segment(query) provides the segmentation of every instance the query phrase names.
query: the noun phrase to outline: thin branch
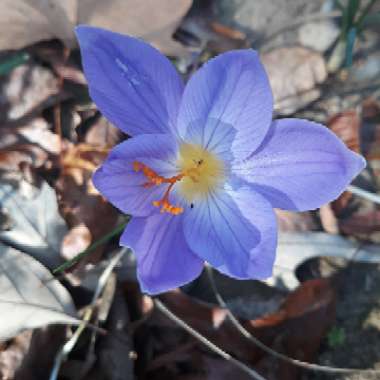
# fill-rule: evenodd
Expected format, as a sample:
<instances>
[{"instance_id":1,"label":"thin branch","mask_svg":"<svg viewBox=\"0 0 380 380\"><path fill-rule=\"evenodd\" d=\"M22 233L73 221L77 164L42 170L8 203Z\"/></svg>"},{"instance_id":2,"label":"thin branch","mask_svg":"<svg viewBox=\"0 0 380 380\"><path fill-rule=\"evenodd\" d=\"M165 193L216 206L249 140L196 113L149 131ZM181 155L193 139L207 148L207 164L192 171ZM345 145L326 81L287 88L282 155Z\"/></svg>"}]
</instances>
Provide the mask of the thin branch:
<instances>
[{"instance_id":1,"label":"thin branch","mask_svg":"<svg viewBox=\"0 0 380 380\"><path fill-rule=\"evenodd\" d=\"M191 327L185 322L170 311L159 299L155 298L154 301L156 307L165 315L175 323L179 326L185 330L191 335L202 343L215 353L231 363L249 375L254 379L259 380L267 380L257 373L257 372L238 360L233 357L226 352L221 349L199 333Z\"/></svg>"},{"instance_id":2,"label":"thin branch","mask_svg":"<svg viewBox=\"0 0 380 380\"><path fill-rule=\"evenodd\" d=\"M58 377L59 371L63 362L66 360L69 354L75 346L80 337L82 333L85 329L91 319L97 300L103 291L104 287L105 287L114 268L121 259L128 249L129 248L123 248L110 260L107 266L103 272L100 277L96 288L90 305L85 311L83 319L81 323L70 339L65 343L61 349L57 354L55 358L54 365L50 375L49 380L56 380Z\"/></svg>"},{"instance_id":3,"label":"thin branch","mask_svg":"<svg viewBox=\"0 0 380 380\"><path fill-rule=\"evenodd\" d=\"M237 330L247 339L253 343L262 350L268 354L276 358L298 367L309 370L330 373L339 373L346 374L353 373L372 374L370 375L380 374L380 370L373 370L369 369L365 370L325 366L306 362L296 359L290 357L274 350L263 343L250 333L236 318L229 309L219 292L216 286L211 268L207 267L208 278L215 296L220 306L225 310L228 317Z\"/></svg>"}]
</instances>

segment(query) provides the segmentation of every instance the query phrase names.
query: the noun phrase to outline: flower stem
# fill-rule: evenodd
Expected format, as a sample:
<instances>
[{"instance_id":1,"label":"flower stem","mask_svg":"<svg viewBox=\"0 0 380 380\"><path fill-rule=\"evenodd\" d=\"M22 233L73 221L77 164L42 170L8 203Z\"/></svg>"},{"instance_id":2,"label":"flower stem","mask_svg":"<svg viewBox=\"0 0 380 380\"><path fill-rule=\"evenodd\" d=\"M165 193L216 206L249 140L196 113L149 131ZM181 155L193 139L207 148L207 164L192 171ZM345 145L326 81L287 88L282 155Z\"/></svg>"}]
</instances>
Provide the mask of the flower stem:
<instances>
[{"instance_id":1,"label":"flower stem","mask_svg":"<svg viewBox=\"0 0 380 380\"><path fill-rule=\"evenodd\" d=\"M65 262L53 270L53 274L58 274L63 272L77 263L84 257L103 244L107 242L112 238L120 233L124 229L128 222L129 221L125 221L117 226L111 231L97 240L87 248L81 252L71 259Z\"/></svg>"}]
</instances>

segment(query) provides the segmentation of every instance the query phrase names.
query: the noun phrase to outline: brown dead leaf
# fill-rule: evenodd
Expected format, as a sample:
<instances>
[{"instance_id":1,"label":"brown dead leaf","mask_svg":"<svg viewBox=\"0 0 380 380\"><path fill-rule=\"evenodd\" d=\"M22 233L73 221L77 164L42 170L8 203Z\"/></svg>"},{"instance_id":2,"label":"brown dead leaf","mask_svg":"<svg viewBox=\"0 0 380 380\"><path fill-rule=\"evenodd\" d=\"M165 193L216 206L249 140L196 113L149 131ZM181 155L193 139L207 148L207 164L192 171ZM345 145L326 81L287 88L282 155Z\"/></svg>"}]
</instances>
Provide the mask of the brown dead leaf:
<instances>
[{"instance_id":1,"label":"brown dead leaf","mask_svg":"<svg viewBox=\"0 0 380 380\"><path fill-rule=\"evenodd\" d=\"M216 329L222 325L226 318L226 311L218 307L210 307L210 305L200 303L200 302L193 301L181 291L180 290L168 292L159 297L171 310L175 310L180 314L177 314L180 318L185 319L195 328L203 331L209 329Z\"/></svg>"},{"instance_id":2,"label":"brown dead leaf","mask_svg":"<svg viewBox=\"0 0 380 380\"><path fill-rule=\"evenodd\" d=\"M136 0L110 0L106 2L101 0L20 0L16 1L4 0L2 4L2 10L0 14L0 50L19 49L42 40L61 39L70 49L76 45L74 30L76 24L86 24L106 28L116 32L138 36L154 44L166 54L183 54L185 49L171 38L180 21L192 5L192 0L162 0L158 3L154 0L147 0L143 2Z\"/></svg>"},{"instance_id":3,"label":"brown dead leaf","mask_svg":"<svg viewBox=\"0 0 380 380\"><path fill-rule=\"evenodd\" d=\"M0 349L0 375L2 379L14 379L16 371L18 370L21 365L24 358L28 351L33 331L31 330L27 330L14 338L8 343L2 343L2 347Z\"/></svg>"},{"instance_id":4,"label":"brown dead leaf","mask_svg":"<svg viewBox=\"0 0 380 380\"><path fill-rule=\"evenodd\" d=\"M275 111L281 114L286 115L291 114L317 99L320 95L320 91L316 86L324 82L327 77L327 72L325 62L323 56L319 53L306 48L294 46L295 47L288 47L278 48L263 54L261 58L269 77L270 83L273 91L275 103Z\"/></svg>"},{"instance_id":5,"label":"brown dead leaf","mask_svg":"<svg viewBox=\"0 0 380 380\"><path fill-rule=\"evenodd\" d=\"M348 110L332 116L327 122L327 126L346 144L348 148L360 154L360 137L361 119L359 113L355 110ZM352 194L348 192L344 192L337 200L332 203L332 208L335 213L338 214L344 209L345 209L352 198Z\"/></svg>"},{"instance_id":6,"label":"brown dead leaf","mask_svg":"<svg viewBox=\"0 0 380 380\"><path fill-rule=\"evenodd\" d=\"M22 165L28 165L34 168L39 168L44 165L48 165L48 160L57 156L60 150L60 137L50 130L46 121L40 117L32 120L27 124L20 127L6 127L0 128L0 170L17 172L21 169Z\"/></svg>"},{"instance_id":7,"label":"brown dead leaf","mask_svg":"<svg viewBox=\"0 0 380 380\"><path fill-rule=\"evenodd\" d=\"M65 327L59 326L50 326L42 329L30 330L25 331L3 345L0 349L0 378L6 380L31 380L44 379L49 376L54 360L55 355L66 339L66 331ZM49 347L48 351L45 347ZM40 352L44 352L43 356Z\"/></svg>"},{"instance_id":8,"label":"brown dead leaf","mask_svg":"<svg viewBox=\"0 0 380 380\"><path fill-rule=\"evenodd\" d=\"M372 97L368 97L370 98L365 99L362 104L362 115L364 119L378 118L380 115L380 102L374 98Z\"/></svg>"},{"instance_id":9,"label":"brown dead leaf","mask_svg":"<svg viewBox=\"0 0 380 380\"><path fill-rule=\"evenodd\" d=\"M85 143L97 147L111 147L115 145L120 141L122 134L119 129L115 127L107 120L101 115L97 115L96 118L89 129L86 132L84 139Z\"/></svg>"},{"instance_id":10,"label":"brown dead leaf","mask_svg":"<svg viewBox=\"0 0 380 380\"><path fill-rule=\"evenodd\" d=\"M380 243L380 210L372 208L362 208L362 209L357 211L357 212L349 217L340 220L339 226L342 232L350 236L354 236L361 239L368 240L374 243Z\"/></svg>"},{"instance_id":11,"label":"brown dead leaf","mask_svg":"<svg viewBox=\"0 0 380 380\"><path fill-rule=\"evenodd\" d=\"M361 119L359 113L355 110L348 110L331 117L327 122L327 126L346 144L348 148L360 154L360 146L359 133L361 125Z\"/></svg>"},{"instance_id":12,"label":"brown dead leaf","mask_svg":"<svg viewBox=\"0 0 380 380\"><path fill-rule=\"evenodd\" d=\"M60 208L62 214L71 230L68 233L63 242L62 251L74 255L81 251L75 252L75 247L81 250L93 242L112 230L115 225L118 214L116 210L97 192L92 183L91 178L94 170L104 159L108 151L107 149L95 148L85 144L75 145L69 145L63 156L62 163L62 171L56 185ZM104 251L101 246L90 258L96 262L99 256ZM103 223L98 223L100 219Z\"/></svg>"},{"instance_id":13,"label":"brown dead leaf","mask_svg":"<svg viewBox=\"0 0 380 380\"><path fill-rule=\"evenodd\" d=\"M42 110L56 102L58 98L59 90L58 80L49 69L34 63L26 63L14 69L5 77L0 78L0 83L2 95L0 98L0 124L3 126L9 125L13 126L15 125L19 126L28 122L33 118L40 114Z\"/></svg>"},{"instance_id":14,"label":"brown dead leaf","mask_svg":"<svg viewBox=\"0 0 380 380\"><path fill-rule=\"evenodd\" d=\"M253 335L268 346L293 358L313 362L323 338L334 322L335 314L335 288L328 280L320 279L306 282L288 296L278 311L254 320L239 319L241 324ZM159 297L172 312L218 346L240 360L253 367L269 379L294 380L299 379L300 373L299 368L274 358L261 350L252 342L240 334L225 315L225 311L219 307L197 301L179 292L169 292ZM137 331L136 336L143 348L149 343L151 349L148 363L155 363L149 374L149 378L156 379L160 375L165 374L165 378L204 378L204 374L229 373L228 367L210 368L209 351L196 340L189 336L156 310L150 316L144 327ZM235 372L231 365L231 374ZM148 359L146 355L140 360Z\"/></svg>"}]
</instances>

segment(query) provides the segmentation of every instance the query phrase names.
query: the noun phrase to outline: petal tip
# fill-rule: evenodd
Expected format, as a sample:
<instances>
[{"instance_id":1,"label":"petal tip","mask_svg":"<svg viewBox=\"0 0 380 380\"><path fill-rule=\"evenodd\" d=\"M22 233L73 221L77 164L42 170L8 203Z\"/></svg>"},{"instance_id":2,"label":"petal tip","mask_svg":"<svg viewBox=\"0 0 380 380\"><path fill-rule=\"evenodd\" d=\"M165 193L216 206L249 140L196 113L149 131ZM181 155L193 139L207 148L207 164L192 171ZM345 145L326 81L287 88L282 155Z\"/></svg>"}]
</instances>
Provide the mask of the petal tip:
<instances>
[{"instance_id":1,"label":"petal tip","mask_svg":"<svg viewBox=\"0 0 380 380\"><path fill-rule=\"evenodd\" d=\"M93 29L97 29L86 25L79 25L75 27L74 31L80 45L82 47L88 46L91 41L93 34Z\"/></svg>"},{"instance_id":2,"label":"petal tip","mask_svg":"<svg viewBox=\"0 0 380 380\"><path fill-rule=\"evenodd\" d=\"M351 177L350 180L354 179L357 175L359 175L362 170L366 167L367 163L364 157L361 155L351 150L348 150L348 153L346 157L347 163L347 172L350 177Z\"/></svg>"}]
</instances>

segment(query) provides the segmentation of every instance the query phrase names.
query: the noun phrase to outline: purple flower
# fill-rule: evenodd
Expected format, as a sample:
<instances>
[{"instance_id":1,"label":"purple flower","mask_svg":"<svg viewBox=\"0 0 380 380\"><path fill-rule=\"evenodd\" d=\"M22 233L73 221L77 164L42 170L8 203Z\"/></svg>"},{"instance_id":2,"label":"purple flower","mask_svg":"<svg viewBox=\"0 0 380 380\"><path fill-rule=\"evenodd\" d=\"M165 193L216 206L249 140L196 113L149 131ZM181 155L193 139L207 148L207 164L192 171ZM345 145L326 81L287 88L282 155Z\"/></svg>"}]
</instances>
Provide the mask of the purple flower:
<instances>
[{"instance_id":1,"label":"purple flower","mask_svg":"<svg viewBox=\"0 0 380 380\"><path fill-rule=\"evenodd\" d=\"M252 50L236 50L225 53L211 60L195 73L185 86L169 60L152 47L138 39L87 26L79 26L76 31L80 44L84 69L92 98L104 115L121 130L133 137L113 148L109 156L92 177L96 188L111 202L123 212L134 216L121 237L121 244L132 248L137 257L139 282L144 292L154 294L185 284L199 275L206 261L221 272L239 279L263 279L271 276L277 243L277 226L273 208L300 211L314 209L338 197L350 182L365 166L364 159L350 150L326 127L306 120L296 119L284 119L272 121L273 99L267 76L256 52Z\"/></svg>"}]
</instances>

